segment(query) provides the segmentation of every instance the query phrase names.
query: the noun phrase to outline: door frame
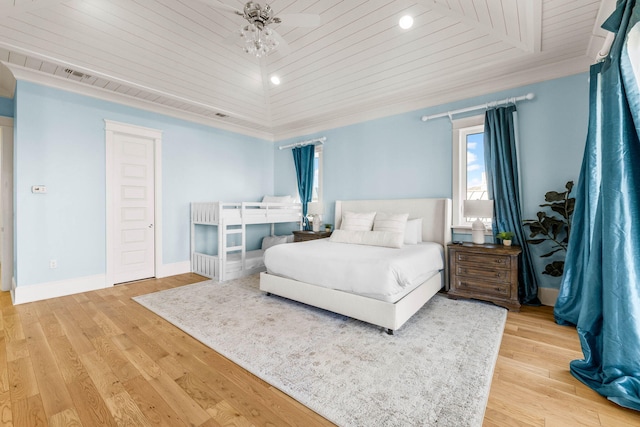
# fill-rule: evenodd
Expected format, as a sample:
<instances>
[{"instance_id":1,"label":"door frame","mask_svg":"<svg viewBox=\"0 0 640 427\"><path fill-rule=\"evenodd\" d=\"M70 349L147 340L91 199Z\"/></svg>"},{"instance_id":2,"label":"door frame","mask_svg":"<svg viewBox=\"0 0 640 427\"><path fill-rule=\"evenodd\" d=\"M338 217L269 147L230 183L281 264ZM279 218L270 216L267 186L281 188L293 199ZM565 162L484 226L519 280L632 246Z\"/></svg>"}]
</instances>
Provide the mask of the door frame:
<instances>
[{"instance_id":1,"label":"door frame","mask_svg":"<svg viewBox=\"0 0 640 427\"><path fill-rule=\"evenodd\" d=\"M2 267L2 277L1 284L2 286L1 291L13 291L15 255L14 250L15 246L14 237L15 222L14 215L14 181L13 177L14 161L14 119L2 116L0 119L0 129L3 133L1 147L2 153L0 171L0 176L4 181L5 177L9 182L8 188L3 188L1 192L0 207L2 210L2 223L0 226L4 228L0 242L2 245L2 253L0 263Z\"/></svg>"},{"instance_id":2,"label":"door frame","mask_svg":"<svg viewBox=\"0 0 640 427\"><path fill-rule=\"evenodd\" d=\"M157 277L162 264L162 197L161 179L162 175L161 164L162 132L163 131L105 119L106 172L106 265L105 286L114 286L113 234L115 227L115 220L113 210L113 199L115 195L113 183L114 169L114 134L126 134L153 140L154 154L154 259L154 277Z\"/></svg>"}]
</instances>

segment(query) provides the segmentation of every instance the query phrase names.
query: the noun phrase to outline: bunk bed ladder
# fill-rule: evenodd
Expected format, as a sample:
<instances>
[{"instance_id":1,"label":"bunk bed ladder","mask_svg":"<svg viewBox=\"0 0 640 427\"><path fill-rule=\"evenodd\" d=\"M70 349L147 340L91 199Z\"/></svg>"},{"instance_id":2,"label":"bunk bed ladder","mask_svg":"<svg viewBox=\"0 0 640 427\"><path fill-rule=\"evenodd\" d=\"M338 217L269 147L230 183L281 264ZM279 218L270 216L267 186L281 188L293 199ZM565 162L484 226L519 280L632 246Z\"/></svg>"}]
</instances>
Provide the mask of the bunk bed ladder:
<instances>
[{"instance_id":1,"label":"bunk bed ladder","mask_svg":"<svg viewBox=\"0 0 640 427\"><path fill-rule=\"evenodd\" d=\"M222 214L222 207L220 207L218 238L219 243L218 246L218 278L219 282L227 281L229 261L229 252L240 252L241 259L240 270L244 271L246 267L246 228L244 216L244 203L241 204L241 223L239 228L229 228L234 226L226 223ZM228 235L240 234L241 245L229 246Z\"/></svg>"}]
</instances>

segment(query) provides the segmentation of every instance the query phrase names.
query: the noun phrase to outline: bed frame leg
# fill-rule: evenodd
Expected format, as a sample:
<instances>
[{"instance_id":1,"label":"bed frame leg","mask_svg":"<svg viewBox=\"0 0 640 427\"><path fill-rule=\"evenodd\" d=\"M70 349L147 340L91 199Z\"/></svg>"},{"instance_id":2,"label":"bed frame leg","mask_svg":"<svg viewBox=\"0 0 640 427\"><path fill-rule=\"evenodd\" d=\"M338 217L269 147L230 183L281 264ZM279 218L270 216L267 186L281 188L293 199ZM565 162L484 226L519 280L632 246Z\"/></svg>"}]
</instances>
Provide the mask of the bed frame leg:
<instances>
[{"instance_id":1,"label":"bed frame leg","mask_svg":"<svg viewBox=\"0 0 640 427\"><path fill-rule=\"evenodd\" d=\"M392 329L388 328L386 331L388 335L394 335L394 331Z\"/></svg>"}]
</instances>

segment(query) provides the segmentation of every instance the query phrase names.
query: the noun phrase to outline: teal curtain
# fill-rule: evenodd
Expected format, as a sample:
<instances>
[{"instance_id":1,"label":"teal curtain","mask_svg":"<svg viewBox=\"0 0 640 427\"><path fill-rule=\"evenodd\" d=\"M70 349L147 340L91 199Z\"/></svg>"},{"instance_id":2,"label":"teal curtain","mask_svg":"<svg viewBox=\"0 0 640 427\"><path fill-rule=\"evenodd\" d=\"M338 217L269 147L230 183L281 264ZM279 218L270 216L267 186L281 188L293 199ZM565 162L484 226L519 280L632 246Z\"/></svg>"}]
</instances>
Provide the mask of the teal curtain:
<instances>
[{"instance_id":1,"label":"teal curtain","mask_svg":"<svg viewBox=\"0 0 640 427\"><path fill-rule=\"evenodd\" d=\"M591 84L589 129L576 198L576 205L565 265L565 270L554 312L557 323L576 325L585 359L572 361L570 367L572 374L591 388L619 405L640 411L640 93L640 7L635 0L618 0L616 11L602 27L617 34L605 63L594 65L591 70Z\"/></svg>"},{"instance_id":2,"label":"teal curtain","mask_svg":"<svg viewBox=\"0 0 640 427\"><path fill-rule=\"evenodd\" d=\"M531 256L522 223L519 185L514 116L516 109L515 105L486 110L485 114L484 137L484 148L489 198L494 200L493 234L495 239L497 233L501 231L510 231L514 233L513 243L522 246L522 251L519 261L519 298L522 303L528 305L541 305L537 295L538 287L531 261Z\"/></svg>"},{"instance_id":3,"label":"teal curtain","mask_svg":"<svg viewBox=\"0 0 640 427\"><path fill-rule=\"evenodd\" d=\"M313 190L315 145L313 145L302 146L292 149L296 173L299 195L302 205L303 220L304 226L303 225L304 230L311 230L309 222L307 218L307 211L308 203L312 202Z\"/></svg>"}]
</instances>

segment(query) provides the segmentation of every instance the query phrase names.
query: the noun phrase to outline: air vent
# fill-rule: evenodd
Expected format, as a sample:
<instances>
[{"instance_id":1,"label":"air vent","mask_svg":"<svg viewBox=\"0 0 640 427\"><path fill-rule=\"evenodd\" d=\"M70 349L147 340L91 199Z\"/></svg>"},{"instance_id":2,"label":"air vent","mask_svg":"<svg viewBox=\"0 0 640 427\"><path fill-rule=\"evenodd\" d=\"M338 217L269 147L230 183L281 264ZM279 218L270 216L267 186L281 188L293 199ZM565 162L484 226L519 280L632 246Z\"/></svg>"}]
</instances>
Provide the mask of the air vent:
<instances>
[{"instance_id":1,"label":"air vent","mask_svg":"<svg viewBox=\"0 0 640 427\"><path fill-rule=\"evenodd\" d=\"M229 116L228 115L221 113L215 113L216 116L221 118L225 118Z\"/></svg>"},{"instance_id":2,"label":"air vent","mask_svg":"<svg viewBox=\"0 0 640 427\"><path fill-rule=\"evenodd\" d=\"M75 77L81 78L87 78L92 77L89 75L84 73L68 68L67 67L64 71L69 74Z\"/></svg>"}]
</instances>

